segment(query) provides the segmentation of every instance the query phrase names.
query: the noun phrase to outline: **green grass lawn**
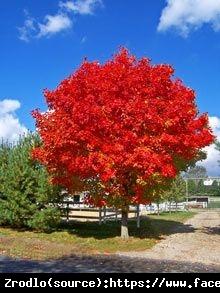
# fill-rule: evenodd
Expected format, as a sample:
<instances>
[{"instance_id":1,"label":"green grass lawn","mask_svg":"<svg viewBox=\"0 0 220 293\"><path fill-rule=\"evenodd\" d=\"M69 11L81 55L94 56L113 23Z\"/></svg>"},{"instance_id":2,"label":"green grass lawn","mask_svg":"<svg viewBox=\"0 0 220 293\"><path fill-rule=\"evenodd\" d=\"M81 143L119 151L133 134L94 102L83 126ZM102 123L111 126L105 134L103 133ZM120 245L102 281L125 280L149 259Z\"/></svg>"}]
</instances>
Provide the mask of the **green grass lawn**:
<instances>
[{"instance_id":1,"label":"green grass lawn","mask_svg":"<svg viewBox=\"0 0 220 293\"><path fill-rule=\"evenodd\" d=\"M43 260L44 259L58 258L74 254L109 254L121 251L139 251L148 249L152 247L166 235L172 234L175 231L181 231L184 222L196 214L192 212L177 212L170 214L166 213L159 216L153 215L147 217L143 217L141 221L141 228L137 229L135 220L129 221L129 228L130 238L127 242L120 239L120 223L114 222L108 222L99 226L99 223L83 222L72 222L68 224L63 223L56 231L49 233L40 233L22 230L15 230L7 228L0 228L0 254L13 257Z\"/></svg>"},{"instance_id":2,"label":"green grass lawn","mask_svg":"<svg viewBox=\"0 0 220 293\"><path fill-rule=\"evenodd\" d=\"M218 196L214 196L216 197L209 197L208 209L209 208L211 209L216 208L220 208L220 197Z\"/></svg>"},{"instance_id":3,"label":"green grass lawn","mask_svg":"<svg viewBox=\"0 0 220 293\"><path fill-rule=\"evenodd\" d=\"M214 202L209 202L208 204L208 208L212 209L219 208L220 208L220 201L212 201Z\"/></svg>"}]
</instances>

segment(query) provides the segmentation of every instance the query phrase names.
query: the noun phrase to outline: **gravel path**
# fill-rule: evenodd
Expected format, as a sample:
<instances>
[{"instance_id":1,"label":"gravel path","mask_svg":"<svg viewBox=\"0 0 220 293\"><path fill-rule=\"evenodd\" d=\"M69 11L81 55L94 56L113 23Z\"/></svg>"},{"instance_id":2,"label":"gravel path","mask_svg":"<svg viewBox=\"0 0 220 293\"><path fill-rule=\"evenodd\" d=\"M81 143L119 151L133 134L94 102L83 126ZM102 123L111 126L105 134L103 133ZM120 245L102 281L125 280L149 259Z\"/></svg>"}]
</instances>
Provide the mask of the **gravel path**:
<instances>
[{"instance_id":1,"label":"gravel path","mask_svg":"<svg viewBox=\"0 0 220 293\"><path fill-rule=\"evenodd\" d=\"M167 237L156 245L153 249L146 251L142 252L126 253L121 253L119 254L124 256L144 258L155 260L167 261L182 261L194 263L201 263L205 265L215 265L220 267L220 211L218 210L202 211L194 217L187 221L181 230L175 231L175 233Z\"/></svg>"}]
</instances>

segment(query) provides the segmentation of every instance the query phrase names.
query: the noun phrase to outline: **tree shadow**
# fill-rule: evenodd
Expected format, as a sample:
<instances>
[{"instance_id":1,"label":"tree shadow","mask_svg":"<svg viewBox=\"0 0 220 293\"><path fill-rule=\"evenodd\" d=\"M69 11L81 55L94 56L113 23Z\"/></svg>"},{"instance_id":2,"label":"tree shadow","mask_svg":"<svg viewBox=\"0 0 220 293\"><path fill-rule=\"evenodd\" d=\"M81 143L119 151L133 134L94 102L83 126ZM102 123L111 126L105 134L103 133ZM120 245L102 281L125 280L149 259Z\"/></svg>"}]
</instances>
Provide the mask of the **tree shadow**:
<instances>
[{"instance_id":1,"label":"tree shadow","mask_svg":"<svg viewBox=\"0 0 220 293\"><path fill-rule=\"evenodd\" d=\"M220 273L220 266L216 265L206 265L199 263L195 263L180 261L169 261L167 260L163 261L151 259L146 259L123 257L115 255L113 256L98 256L100 255L87 256L71 255L71 256L59 258L54 260L40 261L22 260L5 257L0 257L0 272L3 273L71 273L170 273L168 272L175 273Z\"/></svg>"},{"instance_id":2,"label":"tree shadow","mask_svg":"<svg viewBox=\"0 0 220 293\"><path fill-rule=\"evenodd\" d=\"M215 226L213 227L205 227L203 228L203 232L210 235L214 235L215 234L220 235L220 226Z\"/></svg>"},{"instance_id":3,"label":"tree shadow","mask_svg":"<svg viewBox=\"0 0 220 293\"><path fill-rule=\"evenodd\" d=\"M3 226L1 227L6 228L22 233L29 231L37 234L39 233L52 234L58 232L66 232L71 235L83 238L93 238L99 240L111 238L120 237L121 229L121 220L107 220L100 225L98 221L84 221L70 220L68 223L64 220L56 227L46 231L37 231L32 229L24 228L18 228L7 226ZM166 219L161 219L145 216L140 216L140 228L137 228L137 223L136 218L130 218L128 223L129 233L130 236L137 239L154 239L159 240L169 235L180 233L193 233L196 229L192 226L181 222L176 220ZM217 233L217 229L215 232Z\"/></svg>"},{"instance_id":4,"label":"tree shadow","mask_svg":"<svg viewBox=\"0 0 220 293\"><path fill-rule=\"evenodd\" d=\"M196 230L190 225L184 224L180 222L172 220L160 219L155 219L147 217L141 217L141 224L140 228L137 228L137 224L135 220L129 220L129 235L134 238L144 239L146 238L151 239L151 238L160 240L162 237L176 233L191 233ZM63 222L59 228L62 231L66 231L71 234L79 237L86 238L92 237L99 240L108 238L119 237L120 233L121 225L119 221L108 221L99 225L99 222L87 222L71 221L67 223Z\"/></svg>"}]
</instances>

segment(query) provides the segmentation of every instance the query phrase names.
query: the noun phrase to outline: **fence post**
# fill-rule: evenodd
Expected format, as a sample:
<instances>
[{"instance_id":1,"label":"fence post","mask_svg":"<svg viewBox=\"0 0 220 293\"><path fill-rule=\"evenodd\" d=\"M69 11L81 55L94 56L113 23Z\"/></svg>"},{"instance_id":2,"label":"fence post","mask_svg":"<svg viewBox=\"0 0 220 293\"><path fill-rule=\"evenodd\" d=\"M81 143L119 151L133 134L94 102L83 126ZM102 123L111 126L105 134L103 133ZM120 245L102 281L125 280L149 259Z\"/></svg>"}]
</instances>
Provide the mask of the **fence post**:
<instances>
[{"instance_id":1,"label":"fence post","mask_svg":"<svg viewBox=\"0 0 220 293\"><path fill-rule=\"evenodd\" d=\"M99 211L99 225L103 224L102 223L102 208L100 206Z\"/></svg>"},{"instance_id":2,"label":"fence post","mask_svg":"<svg viewBox=\"0 0 220 293\"><path fill-rule=\"evenodd\" d=\"M140 205L137 205L137 228L140 228Z\"/></svg>"},{"instance_id":3,"label":"fence post","mask_svg":"<svg viewBox=\"0 0 220 293\"><path fill-rule=\"evenodd\" d=\"M104 208L104 224L106 221L106 206L104 206L103 210Z\"/></svg>"},{"instance_id":4,"label":"fence post","mask_svg":"<svg viewBox=\"0 0 220 293\"><path fill-rule=\"evenodd\" d=\"M66 212L67 210L67 222L69 222L69 201L67 204Z\"/></svg>"},{"instance_id":5,"label":"fence post","mask_svg":"<svg viewBox=\"0 0 220 293\"><path fill-rule=\"evenodd\" d=\"M115 221L119 220L118 219L118 209L115 209Z\"/></svg>"},{"instance_id":6,"label":"fence post","mask_svg":"<svg viewBox=\"0 0 220 293\"><path fill-rule=\"evenodd\" d=\"M189 190L188 183L188 179L186 179L186 200L188 203L189 199Z\"/></svg>"}]
</instances>

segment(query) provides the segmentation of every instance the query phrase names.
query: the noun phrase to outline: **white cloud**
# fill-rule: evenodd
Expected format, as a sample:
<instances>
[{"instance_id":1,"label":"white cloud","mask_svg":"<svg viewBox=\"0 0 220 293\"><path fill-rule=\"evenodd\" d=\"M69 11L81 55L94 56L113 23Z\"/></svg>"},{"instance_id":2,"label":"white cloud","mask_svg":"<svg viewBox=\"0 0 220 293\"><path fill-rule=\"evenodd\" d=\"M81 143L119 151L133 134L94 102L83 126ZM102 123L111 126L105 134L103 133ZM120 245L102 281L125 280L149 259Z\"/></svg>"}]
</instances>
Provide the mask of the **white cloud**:
<instances>
[{"instance_id":1,"label":"white cloud","mask_svg":"<svg viewBox=\"0 0 220 293\"><path fill-rule=\"evenodd\" d=\"M63 14L58 14L56 15L46 15L45 17L45 21L43 24L39 23L39 32L37 36L37 37L50 36L50 35L58 33L64 30L66 30L72 27L72 22L71 20L67 15Z\"/></svg>"},{"instance_id":2,"label":"white cloud","mask_svg":"<svg viewBox=\"0 0 220 293\"><path fill-rule=\"evenodd\" d=\"M215 149L215 145L210 145L212 146L209 146L204 149L207 153L207 159L201 163L198 163L198 165L202 165L202 166L206 167L207 170L209 175L212 176L220 176L220 169L219 165L218 160L220 160L220 152ZM215 135L218 141L220 141L220 118L218 117L210 117L209 119L211 128L212 128Z\"/></svg>"},{"instance_id":3,"label":"white cloud","mask_svg":"<svg viewBox=\"0 0 220 293\"><path fill-rule=\"evenodd\" d=\"M55 34L68 29L72 27L72 20L67 14L60 12L57 14L53 15L49 15L49 14L45 16L43 22L39 22L28 14L27 16L26 14L26 19L23 26L18 28L19 34L19 39L23 41L28 42L33 38L39 38L47 36L48 37Z\"/></svg>"},{"instance_id":4,"label":"white cloud","mask_svg":"<svg viewBox=\"0 0 220 293\"><path fill-rule=\"evenodd\" d=\"M87 15L91 15L94 13L95 9L102 5L102 0L77 0L75 1L63 1L59 2L59 7L57 12L53 15L48 14L44 17L42 21L39 21L35 18L31 17L27 10L24 11L26 19L25 20L23 26L18 28L19 34L19 39L23 41L27 42L34 38L50 37L51 36L67 30L71 28L73 24L72 15Z\"/></svg>"},{"instance_id":5,"label":"white cloud","mask_svg":"<svg viewBox=\"0 0 220 293\"><path fill-rule=\"evenodd\" d=\"M17 100L3 99L5 100L0 101L0 115L8 114L9 113L14 112L20 108L20 106L21 106L19 101Z\"/></svg>"},{"instance_id":6,"label":"white cloud","mask_svg":"<svg viewBox=\"0 0 220 293\"><path fill-rule=\"evenodd\" d=\"M35 19L30 16L28 11L26 10L24 10L24 13L26 17L25 21L23 26L18 28L19 34L19 39L23 41L28 42L32 34L34 34L36 31L36 23Z\"/></svg>"},{"instance_id":7,"label":"white cloud","mask_svg":"<svg viewBox=\"0 0 220 293\"><path fill-rule=\"evenodd\" d=\"M5 99L5 100L0 101L0 136L1 140L2 138L9 141L9 142L13 142L18 140L20 135L27 133L27 130L25 126L21 124L15 112L21 107L20 102L16 100Z\"/></svg>"},{"instance_id":8,"label":"white cloud","mask_svg":"<svg viewBox=\"0 0 220 293\"><path fill-rule=\"evenodd\" d=\"M199 28L205 24L210 24L215 31L220 31L220 0L167 0L167 4L162 13L158 27L158 31L163 32L161 31L166 31L170 29L176 29L182 36L187 37L190 32Z\"/></svg>"},{"instance_id":9,"label":"white cloud","mask_svg":"<svg viewBox=\"0 0 220 293\"><path fill-rule=\"evenodd\" d=\"M75 0L77 1L72 1L60 2L59 5L61 8L66 9L70 11L72 11L77 14L87 15L89 14L93 14L95 9L100 6L102 6L102 0Z\"/></svg>"}]
</instances>

